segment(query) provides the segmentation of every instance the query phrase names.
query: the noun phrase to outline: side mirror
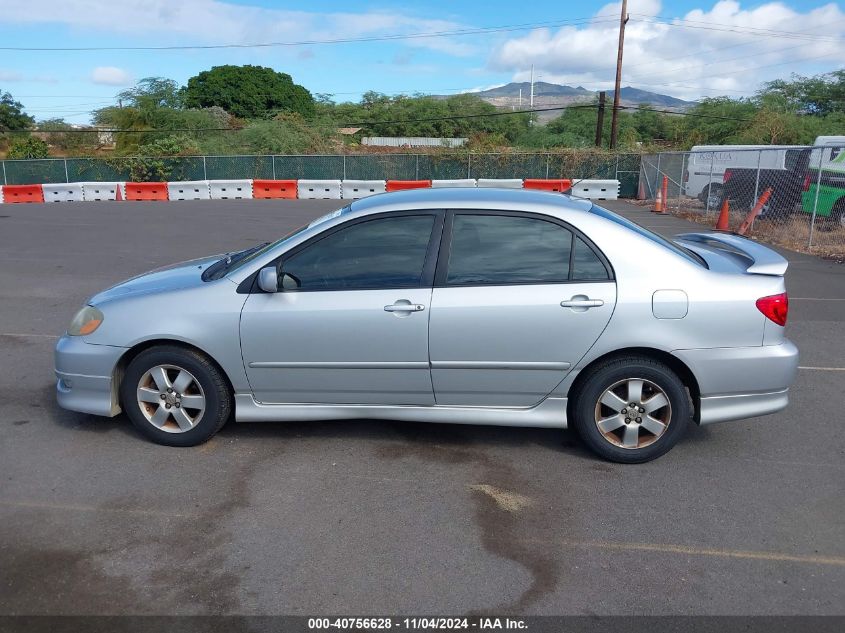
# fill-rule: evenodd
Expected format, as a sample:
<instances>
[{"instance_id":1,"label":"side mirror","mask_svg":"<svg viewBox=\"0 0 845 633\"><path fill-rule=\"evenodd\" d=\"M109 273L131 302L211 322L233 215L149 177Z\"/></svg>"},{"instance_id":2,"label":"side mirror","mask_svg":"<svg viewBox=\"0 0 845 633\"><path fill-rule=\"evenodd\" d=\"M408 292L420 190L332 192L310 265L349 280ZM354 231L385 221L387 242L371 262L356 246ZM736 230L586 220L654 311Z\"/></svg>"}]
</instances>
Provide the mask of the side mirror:
<instances>
[{"instance_id":1,"label":"side mirror","mask_svg":"<svg viewBox=\"0 0 845 633\"><path fill-rule=\"evenodd\" d=\"M278 278L278 274L276 266L268 266L261 269L258 276L258 285L261 290L268 293L275 293L279 291Z\"/></svg>"}]
</instances>

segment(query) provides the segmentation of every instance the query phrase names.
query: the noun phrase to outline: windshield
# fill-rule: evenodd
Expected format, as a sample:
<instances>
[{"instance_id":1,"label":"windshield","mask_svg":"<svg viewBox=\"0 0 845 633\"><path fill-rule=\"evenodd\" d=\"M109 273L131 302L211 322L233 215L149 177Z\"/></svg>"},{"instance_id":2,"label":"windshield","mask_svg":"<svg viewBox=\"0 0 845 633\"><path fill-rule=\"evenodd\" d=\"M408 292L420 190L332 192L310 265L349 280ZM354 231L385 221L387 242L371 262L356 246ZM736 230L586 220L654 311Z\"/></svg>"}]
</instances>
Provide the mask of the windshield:
<instances>
[{"instance_id":1,"label":"windshield","mask_svg":"<svg viewBox=\"0 0 845 633\"><path fill-rule=\"evenodd\" d=\"M219 279L238 269L295 236L304 231L348 212L351 208L348 206L320 217L308 224L295 229L274 242L269 242L236 252L228 253L203 272L202 277L203 281L209 281Z\"/></svg>"},{"instance_id":2,"label":"windshield","mask_svg":"<svg viewBox=\"0 0 845 633\"><path fill-rule=\"evenodd\" d=\"M703 258L691 251L678 245L671 241L627 219L599 206L593 205L590 212L612 221L631 230L648 239L661 245L679 255L704 267L708 267Z\"/></svg>"}]
</instances>

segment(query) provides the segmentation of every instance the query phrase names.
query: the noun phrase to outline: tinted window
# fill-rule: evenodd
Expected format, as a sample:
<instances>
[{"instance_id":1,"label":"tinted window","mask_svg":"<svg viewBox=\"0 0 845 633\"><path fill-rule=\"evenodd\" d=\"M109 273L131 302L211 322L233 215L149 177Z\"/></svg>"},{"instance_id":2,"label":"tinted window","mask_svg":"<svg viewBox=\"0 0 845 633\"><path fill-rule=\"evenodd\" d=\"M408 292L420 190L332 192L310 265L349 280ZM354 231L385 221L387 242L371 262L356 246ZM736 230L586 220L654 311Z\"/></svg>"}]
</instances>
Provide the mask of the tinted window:
<instances>
[{"instance_id":1,"label":"tinted window","mask_svg":"<svg viewBox=\"0 0 845 633\"><path fill-rule=\"evenodd\" d=\"M474 284L544 283L568 280L572 235L570 231L554 223L532 218L495 215L471 215L459 214L454 216L447 280L447 284Z\"/></svg>"},{"instance_id":2,"label":"tinted window","mask_svg":"<svg viewBox=\"0 0 845 633\"><path fill-rule=\"evenodd\" d=\"M580 237L576 237L572 262L572 273L571 278L574 280L605 280L609 278L608 271L597 255Z\"/></svg>"},{"instance_id":3,"label":"tinted window","mask_svg":"<svg viewBox=\"0 0 845 633\"><path fill-rule=\"evenodd\" d=\"M299 280L301 290L312 290L413 287L420 284L428 246L435 219L432 215L394 217L372 220L341 229L285 260L283 264L283 271Z\"/></svg>"}]
</instances>

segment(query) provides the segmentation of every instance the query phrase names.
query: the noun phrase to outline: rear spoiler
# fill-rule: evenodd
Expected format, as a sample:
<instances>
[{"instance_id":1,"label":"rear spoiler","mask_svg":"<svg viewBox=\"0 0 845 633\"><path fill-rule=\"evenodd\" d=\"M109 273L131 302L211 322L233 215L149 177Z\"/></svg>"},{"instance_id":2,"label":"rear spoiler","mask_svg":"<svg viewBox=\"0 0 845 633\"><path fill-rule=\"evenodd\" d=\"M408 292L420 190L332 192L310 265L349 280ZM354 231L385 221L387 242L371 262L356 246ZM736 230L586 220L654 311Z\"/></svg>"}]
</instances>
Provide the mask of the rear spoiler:
<instances>
[{"instance_id":1,"label":"rear spoiler","mask_svg":"<svg viewBox=\"0 0 845 633\"><path fill-rule=\"evenodd\" d=\"M748 262L746 272L752 274L783 276L788 268L788 261L773 250L758 243L738 235L723 233L684 233L676 236L676 240L692 247L697 246L725 252L741 257Z\"/></svg>"}]
</instances>

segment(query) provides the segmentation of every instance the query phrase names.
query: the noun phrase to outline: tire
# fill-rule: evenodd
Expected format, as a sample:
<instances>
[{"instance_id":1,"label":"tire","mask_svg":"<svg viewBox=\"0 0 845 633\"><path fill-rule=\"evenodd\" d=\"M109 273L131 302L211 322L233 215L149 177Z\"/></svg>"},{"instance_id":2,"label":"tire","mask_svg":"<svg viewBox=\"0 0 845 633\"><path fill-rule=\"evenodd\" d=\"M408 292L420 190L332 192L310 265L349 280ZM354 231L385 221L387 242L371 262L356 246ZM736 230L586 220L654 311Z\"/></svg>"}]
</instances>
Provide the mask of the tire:
<instances>
[{"instance_id":1,"label":"tire","mask_svg":"<svg viewBox=\"0 0 845 633\"><path fill-rule=\"evenodd\" d=\"M648 357L624 356L607 362L590 370L582 382L571 410L574 428L585 444L595 453L606 460L622 463L641 463L656 459L671 449L683 436L692 417L692 407L684 385L677 375L665 365ZM637 410L629 409L632 399ZM635 395L639 383L640 399Z\"/></svg>"},{"instance_id":2,"label":"tire","mask_svg":"<svg viewBox=\"0 0 845 633\"><path fill-rule=\"evenodd\" d=\"M150 440L163 445L185 447L201 444L216 434L230 417L232 410L232 396L227 382L220 369L205 356L195 351L176 346L165 345L150 348L140 353L129 363L120 386L120 398L123 409L136 428Z\"/></svg>"},{"instance_id":3,"label":"tire","mask_svg":"<svg viewBox=\"0 0 845 633\"><path fill-rule=\"evenodd\" d=\"M845 198L840 198L833 207L831 214L831 222L834 228L845 229Z\"/></svg>"},{"instance_id":4,"label":"tire","mask_svg":"<svg viewBox=\"0 0 845 633\"><path fill-rule=\"evenodd\" d=\"M705 210L709 211L709 210L713 209L718 212L727 193L723 185L711 185L709 193L709 198L707 186L702 192L702 201L705 205Z\"/></svg>"}]
</instances>

